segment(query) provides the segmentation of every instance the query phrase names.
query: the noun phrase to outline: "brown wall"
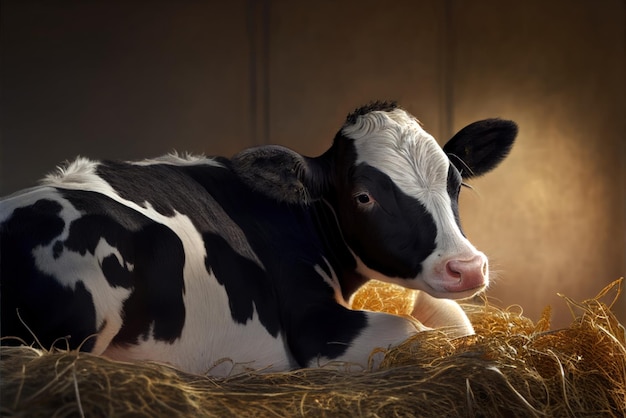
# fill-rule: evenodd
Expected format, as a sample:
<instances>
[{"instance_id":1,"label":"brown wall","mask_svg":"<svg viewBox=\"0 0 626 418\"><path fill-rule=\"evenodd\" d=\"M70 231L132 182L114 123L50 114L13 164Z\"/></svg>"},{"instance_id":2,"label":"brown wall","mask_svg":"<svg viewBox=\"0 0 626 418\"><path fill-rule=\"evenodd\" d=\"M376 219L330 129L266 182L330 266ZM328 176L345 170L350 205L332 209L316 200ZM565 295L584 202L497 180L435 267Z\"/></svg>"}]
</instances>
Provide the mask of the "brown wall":
<instances>
[{"instance_id":1,"label":"brown wall","mask_svg":"<svg viewBox=\"0 0 626 418\"><path fill-rule=\"evenodd\" d=\"M252 144L281 143L312 156L324 151L349 110L374 98L394 98L416 115L441 142L466 124L481 118L498 116L517 120L521 134L511 156L495 173L472 182L476 192L464 192L460 208L468 237L489 254L498 277L489 293L504 305L519 304L535 320L546 304L554 305L556 327L567 324L570 316L557 291L579 300L592 296L607 283L626 274L626 248L625 3L621 0L529 0L524 2L495 0L399 0L392 2L365 0L298 2L284 0L178 1L62 1L2 0L1 7L2 76L0 164L0 195L32 184L61 161L79 154L97 158L140 158L158 155L173 149L227 155ZM626 323L626 295L616 308Z\"/></svg>"}]
</instances>

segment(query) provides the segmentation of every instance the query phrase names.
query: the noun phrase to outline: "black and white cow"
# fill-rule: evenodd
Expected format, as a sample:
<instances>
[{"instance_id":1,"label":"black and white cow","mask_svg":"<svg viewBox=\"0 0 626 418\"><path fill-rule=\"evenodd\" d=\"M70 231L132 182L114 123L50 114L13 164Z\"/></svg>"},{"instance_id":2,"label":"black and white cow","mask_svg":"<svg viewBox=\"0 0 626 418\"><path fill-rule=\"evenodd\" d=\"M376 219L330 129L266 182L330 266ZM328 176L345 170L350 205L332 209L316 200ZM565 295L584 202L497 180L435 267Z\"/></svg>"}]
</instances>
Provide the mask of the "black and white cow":
<instances>
[{"instance_id":1,"label":"black and white cow","mask_svg":"<svg viewBox=\"0 0 626 418\"><path fill-rule=\"evenodd\" d=\"M488 259L467 240L460 227L457 203L462 180L490 171L508 154L518 130L514 122L497 119L478 121L458 132L442 149L413 116L393 103L379 102L362 107L350 114L327 152L316 158L305 157L283 147L269 146L247 149L231 159L169 156L138 162L91 161L82 157L44 179L41 185L6 197L0 202L1 334L48 347L56 343L122 360L153 360L169 363L187 372L225 374L245 368L273 371L340 363L367 366L371 350L396 344L428 326L456 325L459 335L474 332L456 302L438 298L467 298L488 287ZM422 322L384 313L350 310L349 303L352 294L369 279L377 279L420 290L414 316Z\"/></svg>"}]
</instances>

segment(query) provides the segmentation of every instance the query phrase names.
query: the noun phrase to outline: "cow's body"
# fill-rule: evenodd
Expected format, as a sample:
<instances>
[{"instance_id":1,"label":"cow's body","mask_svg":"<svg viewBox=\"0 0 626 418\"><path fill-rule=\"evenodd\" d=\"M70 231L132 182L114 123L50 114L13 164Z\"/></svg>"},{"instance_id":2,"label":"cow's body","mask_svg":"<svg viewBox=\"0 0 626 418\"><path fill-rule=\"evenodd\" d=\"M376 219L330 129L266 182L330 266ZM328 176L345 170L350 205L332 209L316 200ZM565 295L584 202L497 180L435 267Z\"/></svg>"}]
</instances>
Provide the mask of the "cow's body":
<instances>
[{"instance_id":1,"label":"cow's body","mask_svg":"<svg viewBox=\"0 0 626 418\"><path fill-rule=\"evenodd\" d=\"M371 277L420 289L438 297L467 297L483 289L488 283L486 260L461 234L456 204L461 175L445 154L411 116L389 104L376 104L351 114L328 153L313 160L278 146L247 150L230 160L222 158L181 158L174 156L134 163L100 162L79 159L35 188L2 199L0 208L2 336L16 336L30 343L34 335L45 348L68 336L68 346L123 360L146 359L167 362L189 372L223 374L241 369L283 370L338 361L366 365L372 349L397 344L424 327L418 323L395 315L349 310L348 301L353 292ZM463 313L428 296L423 304L431 314L442 309L456 317L461 334L472 331ZM500 145L481 171L492 169L508 151L516 132L509 122ZM424 324L440 325L441 319L425 317ZM481 173L480 163L470 168Z\"/></svg>"}]
</instances>

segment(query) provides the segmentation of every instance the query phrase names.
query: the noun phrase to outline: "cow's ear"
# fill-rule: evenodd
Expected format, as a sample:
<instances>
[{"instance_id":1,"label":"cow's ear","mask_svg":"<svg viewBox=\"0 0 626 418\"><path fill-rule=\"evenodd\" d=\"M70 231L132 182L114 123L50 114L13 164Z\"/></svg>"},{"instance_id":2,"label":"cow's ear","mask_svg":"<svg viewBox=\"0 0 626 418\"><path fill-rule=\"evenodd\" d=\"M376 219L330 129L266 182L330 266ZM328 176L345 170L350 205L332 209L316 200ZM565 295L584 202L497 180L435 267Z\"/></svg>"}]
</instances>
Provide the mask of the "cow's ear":
<instances>
[{"instance_id":1,"label":"cow's ear","mask_svg":"<svg viewBox=\"0 0 626 418\"><path fill-rule=\"evenodd\" d=\"M518 132L518 128L515 122L509 120L495 119L487 119L472 123L459 131L444 145L443 149L449 157L451 162L460 172L464 179L480 176L492 170L509 154Z\"/></svg>"},{"instance_id":2,"label":"cow's ear","mask_svg":"<svg viewBox=\"0 0 626 418\"><path fill-rule=\"evenodd\" d=\"M296 204L307 204L320 198L323 191L324 180L320 176L320 171L316 159L305 157L285 147L274 145L268 145L247 149L237 154L231 159L233 170L247 185L258 192L269 196L281 202Z\"/></svg>"}]
</instances>

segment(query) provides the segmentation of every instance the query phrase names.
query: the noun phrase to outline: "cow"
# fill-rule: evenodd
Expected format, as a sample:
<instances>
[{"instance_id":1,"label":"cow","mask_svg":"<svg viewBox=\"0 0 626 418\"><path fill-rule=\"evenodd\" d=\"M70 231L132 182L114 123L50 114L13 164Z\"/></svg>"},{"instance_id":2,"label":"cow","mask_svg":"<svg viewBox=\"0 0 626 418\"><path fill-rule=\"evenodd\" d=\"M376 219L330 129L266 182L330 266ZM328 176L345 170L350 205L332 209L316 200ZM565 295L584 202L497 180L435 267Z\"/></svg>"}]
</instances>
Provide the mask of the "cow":
<instances>
[{"instance_id":1,"label":"cow","mask_svg":"<svg viewBox=\"0 0 626 418\"><path fill-rule=\"evenodd\" d=\"M488 259L467 240L460 226L458 199L463 181L490 171L508 155L517 134L517 125L509 120L489 119L472 123L455 134L442 148L422 127L418 120L394 102L372 102L350 113L327 151L317 157L306 157L282 146L270 145L249 148L229 158L171 154L154 159L133 162L97 161L79 157L46 177L40 184L0 200L1 332L4 344L19 342L43 347L62 346L125 361L149 360L166 363L189 373L226 375L248 369L267 372L334 365L368 367L372 350L395 346L416 333L433 327L452 326L460 336L474 331L455 299L473 297L489 285ZM371 278L419 290L413 317L350 309L351 296Z\"/></svg>"}]
</instances>

